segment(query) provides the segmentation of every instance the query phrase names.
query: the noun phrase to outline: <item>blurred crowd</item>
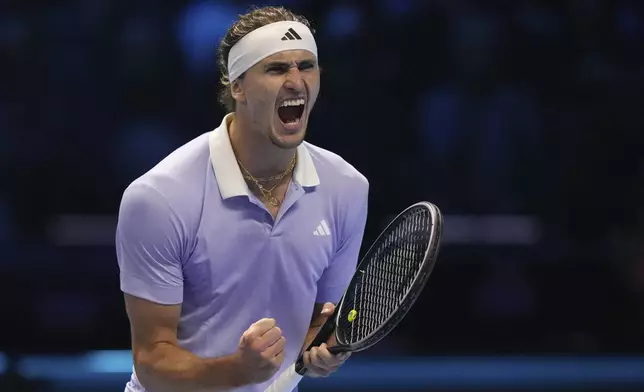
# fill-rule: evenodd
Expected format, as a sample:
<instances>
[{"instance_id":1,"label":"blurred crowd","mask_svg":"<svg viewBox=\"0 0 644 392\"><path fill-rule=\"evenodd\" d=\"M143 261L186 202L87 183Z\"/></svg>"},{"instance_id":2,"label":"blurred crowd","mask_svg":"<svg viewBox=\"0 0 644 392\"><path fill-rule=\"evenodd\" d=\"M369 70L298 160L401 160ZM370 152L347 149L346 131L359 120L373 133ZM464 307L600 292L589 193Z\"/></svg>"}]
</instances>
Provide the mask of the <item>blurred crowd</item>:
<instances>
[{"instance_id":1,"label":"blurred crowd","mask_svg":"<svg viewBox=\"0 0 644 392\"><path fill-rule=\"evenodd\" d=\"M372 195L367 242L373 239L389 215L420 199L432 200L447 214L513 214L537 217L543 231L539 243L529 246L446 246L434 279L412 320L404 323L394 340L406 353L551 352L644 352L644 124L644 3L634 0L509 1L419 0L339 1L287 0L280 3L309 17L316 30L323 70L321 95L313 114L308 140L345 157L370 179ZM0 185L0 272L11 278L0 287L0 295L19 299L8 307L17 316L0 337L0 346L29 351L95 348L128 348L128 334L112 247L61 248L51 243L50 223L60 214L115 215L123 188L176 147L218 125L224 112L216 101L219 75L215 63L216 44L238 13L263 2L228 1L72 0L54 2L9 0L0 3L0 165L4 168ZM49 332L34 337L42 327Z\"/></svg>"}]
</instances>

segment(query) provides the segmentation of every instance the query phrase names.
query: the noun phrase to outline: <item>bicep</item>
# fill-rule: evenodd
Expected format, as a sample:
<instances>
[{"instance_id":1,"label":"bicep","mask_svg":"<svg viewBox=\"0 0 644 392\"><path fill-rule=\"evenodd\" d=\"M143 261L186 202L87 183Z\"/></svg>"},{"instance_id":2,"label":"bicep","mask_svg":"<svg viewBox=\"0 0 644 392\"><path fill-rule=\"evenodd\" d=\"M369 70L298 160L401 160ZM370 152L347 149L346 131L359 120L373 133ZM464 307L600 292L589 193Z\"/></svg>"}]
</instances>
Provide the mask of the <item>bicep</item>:
<instances>
[{"instance_id":1,"label":"bicep","mask_svg":"<svg viewBox=\"0 0 644 392\"><path fill-rule=\"evenodd\" d=\"M177 345L177 328L181 311L181 305L167 305L155 303L150 301L127 294L125 294L125 304L128 317L130 321L130 325L132 340L132 347L136 363L145 362L145 356L151 352L158 344L169 344L175 346Z\"/></svg>"},{"instance_id":2,"label":"bicep","mask_svg":"<svg viewBox=\"0 0 644 392\"><path fill-rule=\"evenodd\" d=\"M160 343L177 344L177 326L181 310L183 288L182 265L181 261L183 236L180 221L167 202L156 189L146 185L137 184L129 187L124 193L119 211L116 238L116 249L120 275L121 288L124 293L126 308L130 324L135 359L139 362L146 359L145 354L149 354Z\"/></svg>"}]
</instances>

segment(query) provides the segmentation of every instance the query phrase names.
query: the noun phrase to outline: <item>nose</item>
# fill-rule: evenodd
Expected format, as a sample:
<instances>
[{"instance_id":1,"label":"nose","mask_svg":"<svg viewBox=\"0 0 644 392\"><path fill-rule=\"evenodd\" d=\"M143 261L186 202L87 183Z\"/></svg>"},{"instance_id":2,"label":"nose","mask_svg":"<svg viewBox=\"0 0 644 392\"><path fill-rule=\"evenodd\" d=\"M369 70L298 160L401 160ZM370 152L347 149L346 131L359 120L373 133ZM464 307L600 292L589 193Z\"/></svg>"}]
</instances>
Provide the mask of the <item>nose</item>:
<instances>
[{"instance_id":1,"label":"nose","mask_svg":"<svg viewBox=\"0 0 644 392\"><path fill-rule=\"evenodd\" d=\"M302 71L301 73L297 66L292 66L289 70L286 75L286 80L284 84L285 88L296 91L303 91L305 87Z\"/></svg>"}]
</instances>

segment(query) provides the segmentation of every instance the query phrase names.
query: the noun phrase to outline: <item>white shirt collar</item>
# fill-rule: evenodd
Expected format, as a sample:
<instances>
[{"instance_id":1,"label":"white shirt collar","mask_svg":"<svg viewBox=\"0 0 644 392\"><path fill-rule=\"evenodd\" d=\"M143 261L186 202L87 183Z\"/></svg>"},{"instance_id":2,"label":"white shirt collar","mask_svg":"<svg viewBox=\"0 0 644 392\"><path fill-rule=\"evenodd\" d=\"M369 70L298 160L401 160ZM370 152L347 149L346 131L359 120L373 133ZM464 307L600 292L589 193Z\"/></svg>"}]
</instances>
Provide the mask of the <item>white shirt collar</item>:
<instances>
[{"instance_id":1,"label":"white shirt collar","mask_svg":"<svg viewBox=\"0 0 644 392\"><path fill-rule=\"evenodd\" d=\"M228 129L228 120L234 113L229 113L223 119L221 125L210 133L209 138L209 146L211 162L214 170L219 189L223 199L237 196L250 195L249 189L244 179L236 159L230 140ZM320 181L311 156L306 146L303 142L297 148L297 163L293 173L293 180L300 185L304 187L313 187L319 185Z\"/></svg>"}]
</instances>

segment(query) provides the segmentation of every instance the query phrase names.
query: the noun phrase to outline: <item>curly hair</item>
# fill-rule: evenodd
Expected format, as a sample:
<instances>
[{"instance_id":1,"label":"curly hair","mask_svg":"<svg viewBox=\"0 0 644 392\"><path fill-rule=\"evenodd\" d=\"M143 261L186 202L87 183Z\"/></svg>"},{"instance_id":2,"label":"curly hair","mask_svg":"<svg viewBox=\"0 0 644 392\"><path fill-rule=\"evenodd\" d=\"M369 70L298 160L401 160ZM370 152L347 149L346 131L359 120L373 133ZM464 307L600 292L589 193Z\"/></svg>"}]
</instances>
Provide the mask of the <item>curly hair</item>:
<instances>
[{"instance_id":1,"label":"curly hair","mask_svg":"<svg viewBox=\"0 0 644 392\"><path fill-rule=\"evenodd\" d=\"M229 113L235 111L235 101L231 95L230 86L231 83L228 77L228 59L231 48L246 35L255 30L261 27L272 23L284 21L294 21L299 22L305 25L314 33L309 21L304 17L282 7L272 6L257 8L253 8L248 12L239 16L239 19L230 27L220 43L217 52L217 61L221 76L220 80L222 88L219 94L219 101ZM239 78L243 78L243 73Z\"/></svg>"}]
</instances>

